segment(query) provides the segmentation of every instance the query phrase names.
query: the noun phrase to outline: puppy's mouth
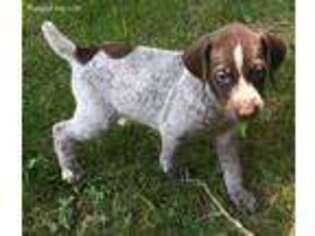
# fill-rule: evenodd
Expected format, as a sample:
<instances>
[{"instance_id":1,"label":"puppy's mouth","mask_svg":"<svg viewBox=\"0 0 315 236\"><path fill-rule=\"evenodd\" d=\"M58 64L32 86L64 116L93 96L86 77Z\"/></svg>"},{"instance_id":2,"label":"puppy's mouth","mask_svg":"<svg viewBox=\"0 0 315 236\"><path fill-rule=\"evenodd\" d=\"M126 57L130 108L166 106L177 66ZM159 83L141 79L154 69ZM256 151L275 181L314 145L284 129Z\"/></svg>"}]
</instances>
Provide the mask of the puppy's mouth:
<instances>
[{"instance_id":1,"label":"puppy's mouth","mask_svg":"<svg viewBox=\"0 0 315 236\"><path fill-rule=\"evenodd\" d=\"M259 116L264 113L262 107L254 108L244 108L240 109L236 108L229 108L228 110L227 106L220 106L220 108L219 117L218 122L215 128L215 132L221 133L232 128L237 130L243 133L242 128L239 128L244 126L240 125L241 124L246 124L255 118Z\"/></svg>"},{"instance_id":2,"label":"puppy's mouth","mask_svg":"<svg viewBox=\"0 0 315 236\"><path fill-rule=\"evenodd\" d=\"M225 107L224 116L224 120L229 124L234 124L241 120L247 120L252 119L256 117L260 114L263 109L263 105L250 104L246 104L241 106L236 106L232 107L228 106Z\"/></svg>"}]
</instances>

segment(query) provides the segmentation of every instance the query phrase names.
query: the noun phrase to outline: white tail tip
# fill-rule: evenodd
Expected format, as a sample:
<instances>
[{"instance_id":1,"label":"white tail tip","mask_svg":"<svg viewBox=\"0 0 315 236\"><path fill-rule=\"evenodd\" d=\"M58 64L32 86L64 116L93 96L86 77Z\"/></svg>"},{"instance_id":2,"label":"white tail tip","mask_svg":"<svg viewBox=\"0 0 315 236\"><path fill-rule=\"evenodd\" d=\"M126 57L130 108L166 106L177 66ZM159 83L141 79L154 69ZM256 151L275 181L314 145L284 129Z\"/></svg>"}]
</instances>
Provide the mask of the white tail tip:
<instances>
[{"instance_id":1,"label":"white tail tip","mask_svg":"<svg viewBox=\"0 0 315 236\"><path fill-rule=\"evenodd\" d=\"M68 39L65 35L61 33L58 29L53 23L49 21L45 21L42 25L42 29L44 36L48 43L55 52L56 54L65 59L69 61L75 61L75 54L76 48L75 44Z\"/></svg>"}]
</instances>

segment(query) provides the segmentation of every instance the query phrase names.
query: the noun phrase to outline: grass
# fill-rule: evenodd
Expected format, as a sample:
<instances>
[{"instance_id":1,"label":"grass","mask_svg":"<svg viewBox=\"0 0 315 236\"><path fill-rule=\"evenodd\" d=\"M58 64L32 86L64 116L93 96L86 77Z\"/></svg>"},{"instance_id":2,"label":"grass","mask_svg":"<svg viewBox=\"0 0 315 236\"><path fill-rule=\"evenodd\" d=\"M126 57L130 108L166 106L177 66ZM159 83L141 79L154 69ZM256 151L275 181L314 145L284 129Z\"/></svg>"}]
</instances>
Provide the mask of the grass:
<instances>
[{"instance_id":1,"label":"grass","mask_svg":"<svg viewBox=\"0 0 315 236\"><path fill-rule=\"evenodd\" d=\"M156 1L142 0L70 1L56 0L53 4L38 0L23 0L23 7L23 227L24 235L223 235L240 235L239 231L229 223L218 212L204 189L195 184L168 180L163 174L158 165L159 138L155 132L145 127L133 123L123 128L117 126L110 132L100 138L78 146L77 155L87 173L87 178L80 186L72 187L62 182L52 147L51 126L57 121L70 117L74 107L74 102L70 92L68 66L51 51L43 40L40 30L41 23L47 19L53 20L68 36L84 45L96 44L106 40L128 41L137 44L168 48L182 48L204 32L212 31L229 22L236 21L264 25L280 34L288 43L289 49L286 61L276 75L276 88L269 88L267 115L250 123L245 137L241 143L247 186L256 193L260 206L257 212L253 214L241 213L236 211L228 199L221 173L214 151L210 148L206 133L197 137L189 142L181 151L178 158L185 169L189 168L190 176L206 184L229 212L257 235L288 235L294 223L294 19L294 0L243 1L221 0L196 1L190 0L164 0ZM46 10L38 7L46 6Z\"/></svg>"}]
</instances>

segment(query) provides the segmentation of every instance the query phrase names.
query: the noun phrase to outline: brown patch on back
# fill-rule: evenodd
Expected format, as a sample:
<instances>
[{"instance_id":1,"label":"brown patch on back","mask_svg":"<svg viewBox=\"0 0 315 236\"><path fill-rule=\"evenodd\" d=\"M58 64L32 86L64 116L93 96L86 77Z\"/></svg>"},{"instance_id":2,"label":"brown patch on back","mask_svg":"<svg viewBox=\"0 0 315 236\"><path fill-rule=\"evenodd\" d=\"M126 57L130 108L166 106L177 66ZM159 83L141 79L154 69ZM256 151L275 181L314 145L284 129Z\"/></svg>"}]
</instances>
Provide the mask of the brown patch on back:
<instances>
[{"instance_id":1,"label":"brown patch on back","mask_svg":"<svg viewBox=\"0 0 315 236\"><path fill-rule=\"evenodd\" d=\"M129 44L114 42L110 43L107 43L103 45L102 45L101 49L105 51L105 53L112 57L116 59L121 58L129 54L134 48L134 46Z\"/></svg>"},{"instance_id":2,"label":"brown patch on back","mask_svg":"<svg viewBox=\"0 0 315 236\"><path fill-rule=\"evenodd\" d=\"M75 54L76 58L80 63L84 64L90 61L95 54L99 51L99 47L89 47L87 48L77 47Z\"/></svg>"},{"instance_id":3,"label":"brown patch on back","mask_svg":"<svg viewBox=\"0 0 315 236\"><path fill-rule=\"evenodd\" d=\"M123 43L115 42L109 42L111 43L106 43L102 45L98 46L94 46L85 48L81 47L78 47L76 51L76 56L77 60L83 64L84 64L90 61L96 53L102 50L108 55L112 58L117 59L122 58L130 53L135 47L132 45Z\"/></svg>"}]
</instances>

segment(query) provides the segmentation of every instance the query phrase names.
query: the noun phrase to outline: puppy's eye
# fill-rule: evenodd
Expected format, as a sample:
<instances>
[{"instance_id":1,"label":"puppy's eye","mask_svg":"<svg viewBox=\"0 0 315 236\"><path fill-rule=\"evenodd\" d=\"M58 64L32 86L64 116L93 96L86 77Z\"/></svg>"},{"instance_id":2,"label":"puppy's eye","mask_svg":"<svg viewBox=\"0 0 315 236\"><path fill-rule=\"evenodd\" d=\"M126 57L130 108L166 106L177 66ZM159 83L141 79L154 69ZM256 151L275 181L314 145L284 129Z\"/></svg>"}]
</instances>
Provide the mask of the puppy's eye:
<instances>
[{"instance_id":1,"label":"puppy's eye","mask_svg":"<svg viewBox=\"0 0 315 236\"><path fill-rule=\"evenodd\" d=\"M215 79L218 84L222 86L227 85L229 85L230 84L232 80L232 76L231 73L224 71L220 71L215 74Z\"/></svg>"},{"instance_id":2,"label":"puppy's eye","mask_svg":"<svg viewBox=\"0 0 315 236\"><path fill-rule=\"evenodd\" d=\"M250 77L252 81L256 83L257 81L257 83L262 82L265 78L267 74L267 72L265 68L255 68L250 70Z\"/></svg>"}]
</instances>

